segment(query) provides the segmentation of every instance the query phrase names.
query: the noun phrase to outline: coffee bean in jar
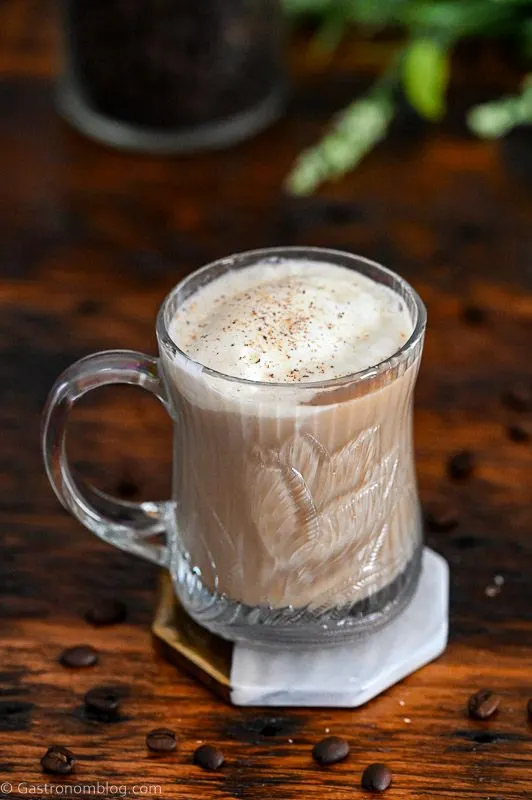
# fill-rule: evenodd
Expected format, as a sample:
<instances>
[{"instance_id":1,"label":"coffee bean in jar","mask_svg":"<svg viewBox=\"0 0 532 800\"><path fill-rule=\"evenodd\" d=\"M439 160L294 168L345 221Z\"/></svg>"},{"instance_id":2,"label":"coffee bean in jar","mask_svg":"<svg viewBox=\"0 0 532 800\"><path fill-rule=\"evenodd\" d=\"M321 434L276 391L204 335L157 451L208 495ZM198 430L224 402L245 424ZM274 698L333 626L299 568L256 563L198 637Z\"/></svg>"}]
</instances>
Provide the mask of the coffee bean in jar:
<instances>
[{"instance_id":1,"label":"coffee bean in jar","mask_svg":"<svg viewBox=\"0 0 532 800\"><path fill-rule=\"evenodd\" d=\"M63 115L87 134L111 144L132 149L163 152L187 151L226 145L247 137L271 122L282 110L284 92L282 13L279 0L106 0L63 0L63 27L65 62L59 85L58 102Z\"/></svg>"}]
</instances>

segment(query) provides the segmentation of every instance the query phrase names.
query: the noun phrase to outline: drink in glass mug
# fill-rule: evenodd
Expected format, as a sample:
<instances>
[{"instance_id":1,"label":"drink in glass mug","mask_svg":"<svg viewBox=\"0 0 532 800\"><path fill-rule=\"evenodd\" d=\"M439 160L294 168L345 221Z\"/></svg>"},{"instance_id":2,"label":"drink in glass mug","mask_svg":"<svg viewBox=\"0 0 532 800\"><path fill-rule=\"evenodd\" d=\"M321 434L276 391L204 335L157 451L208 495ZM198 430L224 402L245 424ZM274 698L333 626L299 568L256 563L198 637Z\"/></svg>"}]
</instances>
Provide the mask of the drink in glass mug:
<instances>
[{"instance_id":1,"label":"drink in glass mug","mask_svg":"<svg viewBox=\"0 0 532 800\"><path fill-rule=\"evenodd\" d=\"M97 354L79 362L60 377L50 396L44 420L44 450L48 473L59 498L85 525L106 540L169 568L179 600L197 622L225 638L275 645L338 643L382 626L407 605L416 587L421 564L422 530L412 444L412 400L422 352L426 315L421 299L401 277L371 261L344 253L313 248L276 248L233 256L208 265L181 282L164 301L157 322L159 360L126 351ZM75 483L65 458L64 441L68 408L87 390L109 383L135 383L151 390L161 399L174 420L173 499L163 503L121 504ZM166 545L152 543L151 536L165 532Z\"/></svg>"}]
</instances>

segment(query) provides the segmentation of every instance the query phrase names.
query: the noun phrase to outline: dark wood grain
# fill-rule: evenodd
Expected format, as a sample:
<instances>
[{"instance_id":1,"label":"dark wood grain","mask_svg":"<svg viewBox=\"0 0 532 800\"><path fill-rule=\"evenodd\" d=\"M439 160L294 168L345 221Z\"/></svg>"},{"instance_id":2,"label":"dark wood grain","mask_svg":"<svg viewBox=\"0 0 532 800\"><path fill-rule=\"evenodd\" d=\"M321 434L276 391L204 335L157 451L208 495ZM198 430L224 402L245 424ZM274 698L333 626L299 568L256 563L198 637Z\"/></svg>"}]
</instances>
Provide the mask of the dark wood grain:
<instances>
[{"instance_id":1,"label":"dark wood grain","mask_svg":"<svg viewBox=\"0 0 532 800\"><path fill-rule=\"evenodd\" d=\"M358 172L310 201L285 200L279 186L296 153L317 137L329 115L375 72L385 46L351 45L323 74L299 48L293 52L297 86L289 115L271 131L227 153L183 159L136 158L102 148L77 135L58 119L52 107L55 29L51 5L43 0L0 3L0 412L2 424L0 487L1 552L0 773L20 795L43 780L38 761L51 742L67 745L78 757L77 771L63 783L161 786L163 798L309 798L339 800L356 796L362 767L374 760L388 762L395 775L389 796L404 800L435 798L518 800L531 797L532 733L524 708L532 692L532 572L531 446L510 441L505 430L516 414L503 407L500 395L517 380L532 386L532 196L525 180L527 162L515 161L510 142L505 151L518 177L509 177L497 145L467 138L458 113L435 131L417 129L414 142L400 131L365 162ZM448 496L460 511L460 524L450 532L429 535L429 543L448 558L452 570L451 635L447 654L358 711L277 711L274 725L262 711L233 709L155 655L149 635L157 570L98 541L61 510L46 481L39 453L39 417L47 392L58 373L77 357L98 349L128 347L154 352L154 320L160 301L181 276L213 258L244 248L287 243L340 246L384 261L410 279L428 304L430 327L417 396L416 439L420 486L425 503ZM165 498L170 486L170 424L161 407L142 393L127 389L97 394L79 405L72 423L70 455L101 488L147 499ZM458 110L511 84L513 72L488 55L458 66L453 95ZM81 708L84 692L100 683L119 683L129 689L119 721L107 725L87 718ZM128 621L116 628L91 628L82 617L94 597L120 597L128 604ZM311 761L311 745L329 731L352 742L351 758L331 769L320 769ZM502 694L501 709L489 723L471 722L464 711L469 693L486 686ZM102 652L98 667L69 672L56 662L63 647L88 642ZM480 464L472 479L455 486L446 477L446 458L457 449L475 450ZM146 752L145 733L159 725L177 729L181 740L176 754L157 759ZM227 761L221 772L207 775L191 764L199 740L220 744ZM476 303L488 311L485 323L471 327L462 320L463 303ZM485 594L496 573L506 580L497 597Z\"/></svg>"}]
</instances>

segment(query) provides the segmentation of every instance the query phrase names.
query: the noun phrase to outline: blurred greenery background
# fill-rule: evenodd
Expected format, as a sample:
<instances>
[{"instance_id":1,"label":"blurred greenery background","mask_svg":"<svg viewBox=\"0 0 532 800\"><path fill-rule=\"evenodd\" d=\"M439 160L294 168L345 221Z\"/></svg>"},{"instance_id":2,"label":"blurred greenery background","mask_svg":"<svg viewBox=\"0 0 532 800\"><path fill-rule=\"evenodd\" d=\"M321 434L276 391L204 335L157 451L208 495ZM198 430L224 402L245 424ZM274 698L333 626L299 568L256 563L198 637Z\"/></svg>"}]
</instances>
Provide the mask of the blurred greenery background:
<instances>
[{"instance_id":1,"label":"blurred greenery background","mask_svg":"<svg viewBox=\"0 0 532 800\"><path fill-rule=\"evenodd\" d=\"M357 98L333 120L323 140L301 154L287 180L287 189L294 194L309 194L325 181L338 178L355 167L370 150L386 136L397 111L400 97L404 97L419 116L435 124L445 115L453 48L462 40L477 37L506 40L522 62L524 73L532 58L532 0L283 0L286 12L294 26L303 21L312 21L315 27L313 46L325 54L332 53L354 26L361 35L375 36L381 29L391 27L398 32L396 51L380 77L364 96ZM472 132L481 137L502 137L516 126L532 122L532 77L527 75L514 95L471 108L466 120Z\"/></svg>"}]
</instances>

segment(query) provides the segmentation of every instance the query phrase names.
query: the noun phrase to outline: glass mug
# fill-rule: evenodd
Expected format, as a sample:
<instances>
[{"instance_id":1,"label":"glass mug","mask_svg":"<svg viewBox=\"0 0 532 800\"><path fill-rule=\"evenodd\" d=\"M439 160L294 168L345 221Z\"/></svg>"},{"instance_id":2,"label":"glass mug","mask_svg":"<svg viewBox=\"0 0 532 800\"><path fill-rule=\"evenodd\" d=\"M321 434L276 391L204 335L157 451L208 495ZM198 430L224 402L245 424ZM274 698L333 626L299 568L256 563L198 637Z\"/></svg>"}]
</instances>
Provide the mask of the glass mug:
<instances>
[{"instance_id":1,"label":"glass mug","mask_svg":"<svg viewBox=\"0 0 532 800\"><path fill-rule=\"evenodd\" d=\"M412 429L413 393L421 358L427 313L418 295L401 277L374 262L346 253L315 248L290 247L259 250L222 259L195 272L174 288L163 303L157 318L158 359L132 351L111 351L88 356L67 369L52 388L44 414L43 449L48 478L62 504L100 538L168 569L181 604L198 623L224 638L265 645L334 645L375 630L394 618L411 600L419 579L423 539L414 461ZM350 268L395 291L412 316L413 332L401 348L382 363L349 376L314 383L262 383L228 376L193 361L173 342L168 330L179 306L197 290L231 270L239 270L260 262L281 263L286 258L318 261ZM94 388L115 383L139 385L156 395L175 422L172 499L165 502L130 503L116 500L74 480L66 455L65 440L69 411L78 398ZM166 536L164 545L152 540L159 534Z\"/></svg>"}]
</instances>

